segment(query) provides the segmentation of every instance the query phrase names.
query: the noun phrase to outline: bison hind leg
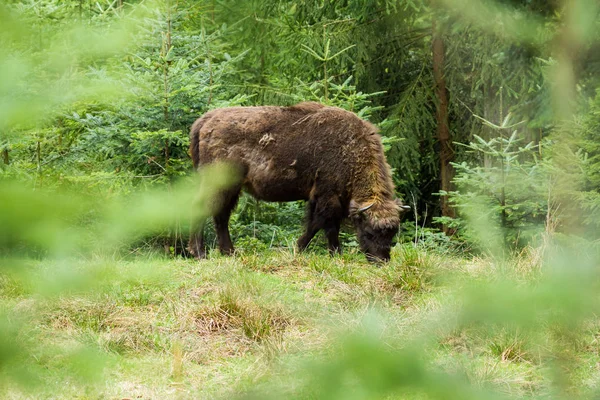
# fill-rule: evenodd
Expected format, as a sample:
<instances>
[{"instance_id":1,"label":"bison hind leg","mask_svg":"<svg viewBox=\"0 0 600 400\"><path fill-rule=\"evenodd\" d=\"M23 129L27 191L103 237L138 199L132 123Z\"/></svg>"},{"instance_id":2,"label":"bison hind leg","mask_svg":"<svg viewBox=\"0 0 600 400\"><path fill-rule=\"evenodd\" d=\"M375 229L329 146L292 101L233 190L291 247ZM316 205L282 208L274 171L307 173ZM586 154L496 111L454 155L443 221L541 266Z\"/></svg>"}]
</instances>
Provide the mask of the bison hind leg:
<instances>
[{"instance_id":1,"label":"bison hind leg","mask_svg":"<svg viewBox=\"0 0 600 400\"><path fill-rule=\"evenodd\" d=\"M206 258L206 249L204 239L204 229L206 218L204 218L196 222L191 228L190 233L190 237L188 247L189 252L197 259L202 259Z\"/></svg>"},{"instance_id":2,"label":"bison hind leg","mask_svg":"<svg viewBox=\"0 0 600 400\"><path fill-rule=\"evenodd\" d=\"M241 185L236 185L236 186L223 191L219 195L219 207L218 211L214 216L215 229L219 248L222 254L227 255L233 254L234 248L231 239L228 225L230 216L238 201L241 189Z\"/></svg>"},{"instance_id":3,"label":"bison hind leg","mask_svg":"<svg viewBox=\"0 0 600 400\"><path fill-rule=\"evenodd\" d=\"M319 222L315 218L315 212L317 203L314 199L310 199L308 203L307 208L305 225L305 229L303 235L298 239L297 244L298 250L301 252L305 250L309 245L315 235L321 227Z\"/></svg>"}]
</instances>

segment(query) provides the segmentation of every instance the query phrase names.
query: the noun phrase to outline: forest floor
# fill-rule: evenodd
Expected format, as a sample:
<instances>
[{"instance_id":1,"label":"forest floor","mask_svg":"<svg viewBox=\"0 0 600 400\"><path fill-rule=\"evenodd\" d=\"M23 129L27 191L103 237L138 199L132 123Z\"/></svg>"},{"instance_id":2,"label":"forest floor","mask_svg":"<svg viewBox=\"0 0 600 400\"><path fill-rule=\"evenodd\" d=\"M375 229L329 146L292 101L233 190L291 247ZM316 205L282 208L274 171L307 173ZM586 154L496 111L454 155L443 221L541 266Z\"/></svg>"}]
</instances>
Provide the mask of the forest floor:
<instances>
[{"instance_id":1,"label":"forest floor","mask_svg":"<svg viewBox=\"0 0 600 400\"><path fill-rule=\"evenodd\" d=\"M553 392L543 348L551 346L547 333L532 346L530 333L505 328L489 329L456 325L453 309L461 303L456 288L465 284L494 281L500 272L494 263L484 258L462 258L414 249L409 245L395 247L391 262L379 268L366 262L361 254L351 253L335 257L310 253L295 255L286 249L224 257L213 253L209 259L201 261L141 255L123 260L80 260L81 265L97 264L94 288L33 296L28 285L6 276L0 280L0 291L4 305L15 311L37 310L26 340L35 340L40 355L33 354L41 383L29 390L11 388L2 393L3 398L159 399L180 398L231 398L240 394L253 398L319 397L324 398L380 398L436 398L430 387L421 390L427 381L425 371L440 371L476 390L488 390L503 396L519 398L547 394ZM583 343L569 353L576 361L570 375L573 387L594 388L600 381L600 350L596 326L582 335ZM534 280L539 272L534 254L527 254L504 266L502 272L518 283ZM409 360L404 376L385 373L400 360ZM32 266L42 277L49 265L37 260ZM72 359L64 354L79 347L86 350ZM65 371L79 368L74 379Z\"/></svg>"}]
</instances>

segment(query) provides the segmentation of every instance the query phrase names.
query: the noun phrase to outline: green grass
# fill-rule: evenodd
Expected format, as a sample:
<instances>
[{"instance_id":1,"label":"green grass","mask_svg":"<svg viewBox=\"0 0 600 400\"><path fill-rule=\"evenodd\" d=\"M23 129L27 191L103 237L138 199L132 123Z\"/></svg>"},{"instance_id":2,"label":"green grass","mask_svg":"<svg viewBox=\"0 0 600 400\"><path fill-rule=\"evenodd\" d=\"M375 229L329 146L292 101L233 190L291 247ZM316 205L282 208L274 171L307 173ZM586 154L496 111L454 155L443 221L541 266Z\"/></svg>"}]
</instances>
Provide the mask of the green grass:
<instances>
[{"instance_id":1,"label":"green grass","mask_svg":"<svg viewBox=\"0 0 600 400\"><path fill-rule=\"evenodd\" d=\"M356 398L437 398L436 390L457 390L461 398L478 398L490 392L520 398L560 393L580 394L600 384L600 325L591 319L571 337L550 325L540 331L517 325L460 320L461 290L474 284L487 284L508 276L517 285L535 284L540 268L534 257L523 254L498 268L488 259L464 259L422 251L407 245L395 247L392 262L379 268L366 263L361 255L352 253L337 257L307 253L298 255L282 250L243 253L230 258L212 254L210 260L198 261L149 256L122 260L70 260L67 265L88 278L72 279L60 290L39 293L32 289L56 266L40 260L28 266L35 276L8 274L0 278L3 311L20 319L18 341L27 341L28 352L22 356L26 384L9 379L1 392L3 398L157 399L174 398L228 398L245 393L254 397L343 398L350 393L365 391ZM558 388L553 379L557 367L569 369L564 386ZM560 354L568 360L558 367L550 355ZM452 377L447 384L436 373ZM468 389L454 387L454 378Z\"/></svg>"}]
</instances>

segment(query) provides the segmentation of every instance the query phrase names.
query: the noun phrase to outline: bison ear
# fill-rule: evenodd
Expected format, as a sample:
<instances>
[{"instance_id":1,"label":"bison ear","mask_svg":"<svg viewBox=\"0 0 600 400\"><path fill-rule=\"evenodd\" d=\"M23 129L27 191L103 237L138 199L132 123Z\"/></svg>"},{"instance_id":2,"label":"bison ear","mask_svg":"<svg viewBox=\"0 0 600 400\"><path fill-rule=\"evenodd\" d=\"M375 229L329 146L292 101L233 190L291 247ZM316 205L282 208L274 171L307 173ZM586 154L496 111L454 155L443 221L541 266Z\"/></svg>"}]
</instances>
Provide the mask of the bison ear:
<instances>
[{"instance_id":1,"label":"bison ear","mask_svg":"<svg viewBox=\"0 0 600 400\"><path fill-rule=\"evenodd\" d=\"M411 207L407 205L406 205L398 198L396 198L395 201L396 203L399 207L401 212L403 212L411 210Z\"/></svg>"},{"instance_id":2,"label":"bison ear","mask_svg":"<svg viewBox=\"0 0 600 400\"><path fill-rule=\"evenodd\" d=\"M352 216L356 216L362 213L370 208L375 204L373 203L361 206L356 202L353 200L351 200L349 206L349 215Z\"/></svg>"}]
</instances>

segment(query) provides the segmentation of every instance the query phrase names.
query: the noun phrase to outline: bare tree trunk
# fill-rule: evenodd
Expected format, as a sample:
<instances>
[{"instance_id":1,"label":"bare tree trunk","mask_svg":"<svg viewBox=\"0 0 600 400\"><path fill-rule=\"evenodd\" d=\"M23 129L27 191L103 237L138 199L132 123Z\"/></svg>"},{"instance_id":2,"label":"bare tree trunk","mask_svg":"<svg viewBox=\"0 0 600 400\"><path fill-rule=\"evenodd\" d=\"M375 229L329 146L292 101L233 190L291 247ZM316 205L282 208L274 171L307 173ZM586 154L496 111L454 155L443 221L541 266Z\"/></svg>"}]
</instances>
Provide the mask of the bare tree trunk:
<instances>
[{"instance_id":1,"label":"bare tree trunk","mask_svg":"<svg viewBox=\"0 0 600 400\"><path fill-rule=\"evenodd\" d=\"M206 32L204 28L204 23L201 26L201 34L202 40L205 46L207 66L209 77L209 94L207 102L207 106L210 106L212 101L213 93L214 75L213 77L212 59L211 50L209 42L206 36ZM261 55L261 66L263 65L262 60L263 55ZM214 2L213 4L213 13L214 11ZM261 71L261 77L262 75L262 69Z\"/></svg>"},{"instance_id":2,"label":"bare tree trunk","mask_svg":"<svg viewBox=\"0 0 600 400\"><path fill-rule=\"evenodd\" d=\"M433 71L437 101L436 119L437 121L437 135L440 146L440 189L446 193L451 191L451 182L454 175L454 171L451 163L454 157L448 122L448 97L444 72L445 55L444 44L441 34L434 19L432 23L433 37L432 43L433 57ZM455 211L449 202L448 195L441 195L441 216L455 218ZM443 231L448 235L452 235L455 231L444 224Z\"/></svg>"},{"instance_id":3,"label":"bare tree trunk","mask_svg":"<svg viewBox=\"0 0 600 400\"><path fill-rule=\"evenodd\" d=\"M163 63L163 94L164 98L163 109L163 114L165 125L169 125L170 113L170 92L169 81L170 75L168 55L172 47L172 43L171 39L172 33L171 7L170 2L167 2L167 30L164 37L162 49ZM166 138L164 142L165 169L167 169L170 155L169 142Z\"/></svg>"},{"instance_id":4,"label":"bare tree trunk","mask_svg":"<svg viewBox=\"0 0 600 400\"><path fill-rule=\"evenodd\" d=\"M492 95L492 88L490 83L487 82L482 85L483 89L483 117L488 121L497 121L494 115L494 109L493 105L496 97ZM488 141L496 136L494 130L491 126L484 125L482 128L482 135L484 140ZM483 153L483 162L484 168L490 170L493 166L493 161L491 155L487 153Z\"/></svg>"},{"instance_id":5,"label":"bare tree trunk","mask_svg":"<svg viewBox=\"0 0 600 400\"><path fill-rule=\"evenodd\" d=\"M168 56L173 46L172 42L173 14L173 6L170 0L166 1L166 31L163 37L162 51L163 61L163 95L164 99L163 108L163 114L165 126L170 129L170 120L171 116L170 109L170 99L171 95L170 88L170 63ZM167 255L171 254L171 246L173 249L173 256L177 255L179 251L184 249L183 243L181 237L181 232L180 221L176 220L174 229L169 228L167 241L164 245L164 250ZM164 168L168 180L167 185L169 192L172 189L171 180L168 170L170 162L170 144L169 139L165 138L163 151L164 157ZM178 7L176 2L174 7Z\"/></svg>"},{"instance_id":6,"label":"bare tree trunk","mask_svg":"<svg viewBox=\"0 0 600 400\"><path fill-rule=\"evenodd\" d=\"M579 235L583 234L582 213L579 202L574 200L577 194L581 189L579 183L581 179L580 162L577 151L580 132L573 128L573 117L578 96L576 87L580 76L580 62L585 53L585 30L581 29L579 16L584 6L587 13L598 14L598 6L591 8L592 2L588 3L580 0L563 0L564 14L562 18L562 27L558 29L554 41L554 50L557 62L552 72L553 86L553 109L557 124L560 128L551 133L550 137L553 142L550 158L554 166L552 196L556 205L556 209L560 209L560 221L559 228L562 232Z\"/></svg>"}]
</instances>

